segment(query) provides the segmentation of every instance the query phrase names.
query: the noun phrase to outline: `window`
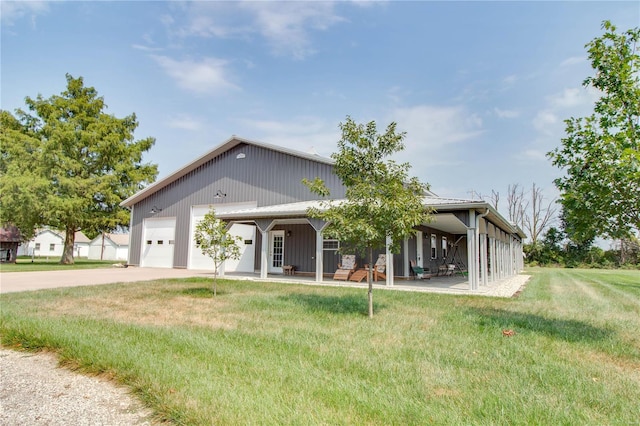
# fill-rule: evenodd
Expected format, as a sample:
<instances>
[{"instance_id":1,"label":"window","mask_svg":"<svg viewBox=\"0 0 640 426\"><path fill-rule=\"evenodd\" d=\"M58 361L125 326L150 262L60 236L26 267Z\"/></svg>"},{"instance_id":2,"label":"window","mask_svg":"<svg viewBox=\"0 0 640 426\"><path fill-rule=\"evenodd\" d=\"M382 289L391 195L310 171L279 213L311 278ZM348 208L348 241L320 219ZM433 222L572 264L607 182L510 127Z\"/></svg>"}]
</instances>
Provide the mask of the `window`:
<instances>
[{"instance_id":1,"label":"window","mask_svg":"<svg viewBox=\"0 0 640 426\"><path fill-rule=\"evenodd\" d=\"M244 244L247 245L251 245L253 244L253 240L249 239L250 240L244 240Z\"/></svg>"},{"instance_id":2,"label":"window","mask_svg":"<svg viewBox=\"0 0 640 426\"><path fill-rule=\"evenodd\" d=\"M430 246L431 248L431 257L432 259L436 259L437 257L437 248L436 243L437 245L437 239L436 234L431 234Z\"/></svg>"},{"instance_id":3,"label":"window","mask_svg":"<svg viewBox=\"0 0 640 426\"><path fill-rule=\"evenodd\" d=\"M147 240L146 243L147 245L151 245L152 244L152 240Z\"/></svg>"},{"instance_id":4,"label":"window","mask_svg":"<svg viewBox=\"0 0 640 426\"><path fill-rule=\"evenodd\" d=\"M323 242L323 250L338 250L340 246L338 240L334 239L324 239Z\"/></svg>"},{"instance_id":5,"label":"window","mask_svg":"<svg viewBox=\"0 0 640 426\"><path fill-rule=\"evenodd\" d=\"M174 245L175 244L174 240L168 240L168 244L170 245Z\"/></svg>"},{"instance_id":6,"label":"window","mask_svg":"<svg viewBox=\"0 0 640 426\"><path fill-rule=\"evenodd\" d=\"M445 260L447 256L447 237L443 236L442 239L442 256Z\"/></svg>"},{"instance_id":7,"label":"window","mask_svg":"<svg viewBox=\"0 0 640 426\"><path fill-rule=\"evenodd\" d=\"M50 251L55 251L55 243L50 243L49 248Z\"/></svg>"},{"instance_id":8,"label":"window","mask_svg":"<svg viewBox=\"0 0 640 426\"><path fill-rule=\"evenodd\" d=\"M159 245L163 245L163 240L157 240L157 244Z\"/></svg>"},{"instance_id":9,"label":"window","mask_svg":"<svg viewBox=\"0 0 640 426\"><path fill-rule=\"evenodd\" d=\"M40 250L40 243L35 243L35 250Z\"/></svg>"}]
</instances>

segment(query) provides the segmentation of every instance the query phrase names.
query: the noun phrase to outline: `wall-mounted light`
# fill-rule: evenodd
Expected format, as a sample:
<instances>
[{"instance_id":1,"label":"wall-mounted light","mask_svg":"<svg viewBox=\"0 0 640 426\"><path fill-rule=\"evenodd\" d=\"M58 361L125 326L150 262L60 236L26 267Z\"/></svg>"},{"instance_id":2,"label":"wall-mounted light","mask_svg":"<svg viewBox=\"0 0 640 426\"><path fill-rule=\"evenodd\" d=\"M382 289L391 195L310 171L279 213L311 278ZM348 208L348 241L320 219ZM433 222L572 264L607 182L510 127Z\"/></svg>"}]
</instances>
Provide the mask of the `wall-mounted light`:
<instances>
[{"instance_id":1,"label":"wall-mounted light","mask_svg":"<svg viewBox=\"0 0 640 426\"><path fill-rule=\"evenodd\" d=\"M162 209L157 207L157 206L154 205L149 212L149 213L154 214L159 212L163 210Z\"/></svg>"},{"instance_id":2,"label":"wall-mounted light","mask_svg":"<svg viewBox=\"0 0 640 426\"><path fill-rule=\"evenodd\" d=\"M287 238L288 237L291 237L292 233L289 229L286 233Z\"/></svg>"},{"instance_id":3,"label":"wall-mounted light","mask_svg":"<svg viewBox=\"0 0 640 426\"><path fill-rule=\"evenodd\" d=\"M246 157L245 153L240 152L242 153L237 154L236 159L244 159Z\"/></svg>"},{"instance_id":4,"label":"wall-mounted light","mask_svg":"<svg viewBox=\"0 0 640 426\"><path fill-rule=\"evenodd\" d=\"M222 190L218 190L214 196L214 198L219 199L227 196L227 194L222 192Z\"/></svg>"}]
</instances>

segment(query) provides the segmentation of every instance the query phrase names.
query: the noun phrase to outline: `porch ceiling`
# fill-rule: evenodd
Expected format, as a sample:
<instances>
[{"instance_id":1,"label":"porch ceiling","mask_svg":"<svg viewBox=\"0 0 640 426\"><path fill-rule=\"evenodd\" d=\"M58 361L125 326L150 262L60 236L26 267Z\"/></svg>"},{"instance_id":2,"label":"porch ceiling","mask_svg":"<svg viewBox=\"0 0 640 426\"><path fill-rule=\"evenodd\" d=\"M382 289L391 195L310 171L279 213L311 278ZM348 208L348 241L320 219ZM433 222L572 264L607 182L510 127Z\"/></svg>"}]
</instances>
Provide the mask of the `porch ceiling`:
<instances>
[{"instance_id":1,"label":"porch ceiling","mask_svg":"<svg viewBox=\"0 0 640 426\"><path fill-rule=\"evenodd\" d=\"M467 228L464 223L457 218L454 214L450 213L445 213L437 214L437 213L433 215L433 221L426 224L425 225L431 228L444 232L452 234L466 234Z\"/></svg>"}]
</instances>

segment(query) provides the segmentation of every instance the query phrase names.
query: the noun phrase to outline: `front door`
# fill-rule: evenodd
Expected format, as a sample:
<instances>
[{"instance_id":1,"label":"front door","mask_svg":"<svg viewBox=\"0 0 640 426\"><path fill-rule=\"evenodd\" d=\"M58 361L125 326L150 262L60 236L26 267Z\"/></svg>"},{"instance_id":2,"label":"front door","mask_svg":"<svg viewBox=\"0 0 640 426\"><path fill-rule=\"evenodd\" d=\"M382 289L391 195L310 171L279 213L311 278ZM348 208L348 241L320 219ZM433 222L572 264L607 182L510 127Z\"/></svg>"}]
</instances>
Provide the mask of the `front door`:
<instances>
[{"instance_id":1,"label":"front door","mask_svg":"<svg viewBox=\"0 0 640 426\"><path fill-rule=\"evenodd\" d=\"M277 231L270 231L269 234L270 243L269 248L269 264L268 273L283 273L284 247L284 232L282 229Z\"/></svg>"}]
</instances>

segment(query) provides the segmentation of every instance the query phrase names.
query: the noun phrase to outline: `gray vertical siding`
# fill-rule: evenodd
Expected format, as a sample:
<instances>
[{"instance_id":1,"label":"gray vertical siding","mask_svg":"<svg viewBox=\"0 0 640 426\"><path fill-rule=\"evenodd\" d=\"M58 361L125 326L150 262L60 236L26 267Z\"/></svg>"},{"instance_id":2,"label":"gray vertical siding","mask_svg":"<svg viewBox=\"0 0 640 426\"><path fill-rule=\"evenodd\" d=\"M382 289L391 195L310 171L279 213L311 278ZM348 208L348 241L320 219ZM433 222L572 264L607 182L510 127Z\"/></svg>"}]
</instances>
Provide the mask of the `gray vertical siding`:
<instances>
[{"instance_id":1,"label":"gray vertical siding","mask_svg":"<svg viewBox=\"0 0 640 426\"><path fill-rule=\"evenodd\" d=\"M242 143L214 158L142 200L134 206L130 236L130 263L137 266L140 262L143 220L147 218L176 217L176 227L174 259L173 267L187 267L190 212L193 205L221 204L254 201L260 206L280 204L317 199L302 182L302 178L313 179L318 177L324 180L334 197L341 198L346 194L344 188L334 172L332 165L249 144ZM215 199L218 189L227 194L225 198ZM154 214L148 213L153 206L160 208L161 212ZM235 158L240 153L245 154L243 159Z\"/></svg>"}]
</instances>

